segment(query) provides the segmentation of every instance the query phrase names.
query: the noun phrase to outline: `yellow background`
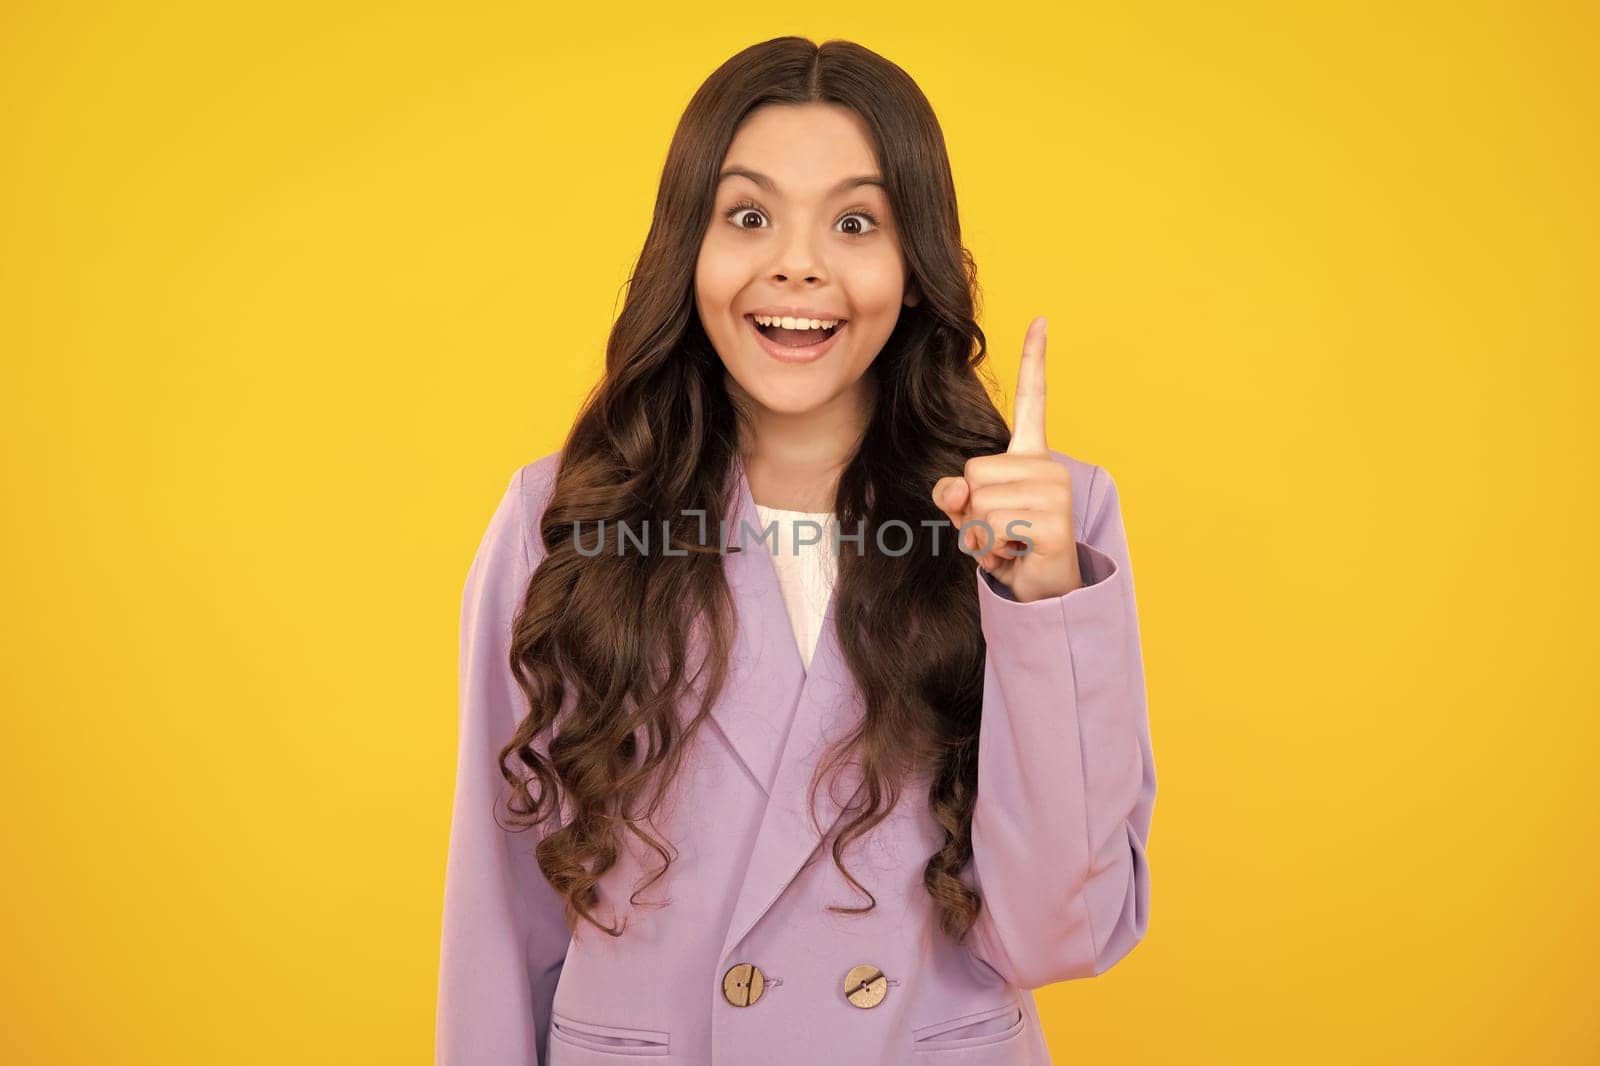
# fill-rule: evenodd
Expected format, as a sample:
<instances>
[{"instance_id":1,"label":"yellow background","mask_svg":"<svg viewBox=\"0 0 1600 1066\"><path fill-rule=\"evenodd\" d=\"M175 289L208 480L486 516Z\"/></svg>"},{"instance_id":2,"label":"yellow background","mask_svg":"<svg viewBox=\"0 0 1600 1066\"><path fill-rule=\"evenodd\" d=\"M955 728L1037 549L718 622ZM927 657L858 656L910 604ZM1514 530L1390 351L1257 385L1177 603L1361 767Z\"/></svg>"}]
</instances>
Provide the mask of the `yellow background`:
<instances>
[{"instance_id":1,"label":"yellow background","mask_svg":"<svg viewBox=\"0 0 1600 1066\"><path fill-rule=\"evenodd\" d=\"M96 1064L431 1063L439 920L454 759L457 609L471 553L512 470L556 448L591 382L646 224L671 128L700 80L740 47L784 33L857 39L906 67L931 98L946 131L1006 412L1022 334L1034 313L1050 316L1050 444L1111 469L1121 489L1140 595L1158 776L1148 940L1108 975L1037 992L1055 1058L1070 1063L1580 1063L1600 1060L1595 772L1596 262L1595 17L1583 4L808 5L794 18L769 5L382 4L7 4L0 18L0 423L4 501L3 955L0 1018L8 1062Z\"/></svg>"}]
</instances>

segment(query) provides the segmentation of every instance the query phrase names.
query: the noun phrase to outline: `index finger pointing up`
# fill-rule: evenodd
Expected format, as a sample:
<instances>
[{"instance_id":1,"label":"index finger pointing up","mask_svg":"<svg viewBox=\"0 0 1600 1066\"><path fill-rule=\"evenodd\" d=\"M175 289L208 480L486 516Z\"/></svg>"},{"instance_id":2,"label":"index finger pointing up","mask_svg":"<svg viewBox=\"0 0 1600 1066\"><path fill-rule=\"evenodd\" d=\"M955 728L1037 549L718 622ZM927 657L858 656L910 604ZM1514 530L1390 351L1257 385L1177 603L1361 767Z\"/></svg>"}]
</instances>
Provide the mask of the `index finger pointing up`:
<instances>
[{"instance_id":1,"label":"index finger pointing up","mask_svg":"<svg viewBox=\"0 0 1600 1066\"><path fill-rule=\"evenodd\" d=\"M1045 432L1046 382L1045 365L1046 337L1046 319L1040 315L1031 322L1024 341L1015 398L1012 434L1007 453L1043 453L1047 451Z\"/></svg>"}]
</instances>

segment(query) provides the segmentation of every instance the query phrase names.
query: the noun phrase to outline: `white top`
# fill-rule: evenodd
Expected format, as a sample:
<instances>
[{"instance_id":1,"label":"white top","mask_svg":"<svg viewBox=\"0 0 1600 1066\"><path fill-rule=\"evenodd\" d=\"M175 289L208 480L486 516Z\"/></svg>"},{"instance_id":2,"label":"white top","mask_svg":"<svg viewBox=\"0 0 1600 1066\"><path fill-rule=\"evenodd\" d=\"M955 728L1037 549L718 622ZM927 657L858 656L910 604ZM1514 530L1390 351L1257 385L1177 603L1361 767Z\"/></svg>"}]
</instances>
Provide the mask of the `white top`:
<instances>
[{"instance_id":1,"label":"white top","mask_svg":"<svg viewBox=\"0 0 1600 1066\"><path fill-rule=\"evenodd\" d=\"M837 572L832 540L836 519L831 512L809 512L772 508L757 504L758 518L764 531L769 524L775 523L776 542L762 541L757 549L770 553L803 663L808 668L816 645ZM806 519L821 527L820 534L814 526L794 524ZM799 541L815 539L817 543L803 544Z\"/></svg>"}]
</instances>

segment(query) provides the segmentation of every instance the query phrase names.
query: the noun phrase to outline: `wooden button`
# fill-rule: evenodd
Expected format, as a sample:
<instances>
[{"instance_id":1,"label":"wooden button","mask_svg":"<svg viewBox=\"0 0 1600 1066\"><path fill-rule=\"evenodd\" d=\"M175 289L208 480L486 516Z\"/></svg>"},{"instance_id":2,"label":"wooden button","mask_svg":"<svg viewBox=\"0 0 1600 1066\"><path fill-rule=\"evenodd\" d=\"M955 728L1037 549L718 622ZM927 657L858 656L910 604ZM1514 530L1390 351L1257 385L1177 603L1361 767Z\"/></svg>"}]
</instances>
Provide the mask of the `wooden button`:
<instances>
[{"instance_id":1,"label":"wooden button","mask_svg":"<svg viewBox=\"0 0 1600 1066\"><path fill-rule=\"evenodd\" d=\"M738 1008L752 1005L760 999L765 989L766 980L759 968L752 964L745 963L735 965L726 972L723 979L723 992L727 1001Z\"/></svg>"},{"instance_id":2,"label":"wooden button","mask_svg":"<svg viewBox=\"0 0 1600 1066\"><path fill-rule=\"evenodd\" d=\"M877 967L864 964L852 968L846 976L844 984L845 996L854 1005L861 1008L870 1008L880 1004L885 997L887 989L887 981L884 975Z\"/></svg>"}]
</instances>

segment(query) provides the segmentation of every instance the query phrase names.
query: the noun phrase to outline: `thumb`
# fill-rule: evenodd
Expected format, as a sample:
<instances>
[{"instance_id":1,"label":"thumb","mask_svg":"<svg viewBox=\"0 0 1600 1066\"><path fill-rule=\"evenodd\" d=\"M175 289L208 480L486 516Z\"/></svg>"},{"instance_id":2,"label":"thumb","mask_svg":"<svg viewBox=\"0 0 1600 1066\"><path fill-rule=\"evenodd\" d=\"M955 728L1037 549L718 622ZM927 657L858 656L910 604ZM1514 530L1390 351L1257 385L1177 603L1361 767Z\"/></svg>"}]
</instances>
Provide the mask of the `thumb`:
<instances>
[{"instance_id":1,"label":"thumb","mask_svg":"<svg viewBox=\"0 0 1600 1066\"><path fill-rule=\"evenodd\" d=\"M964 477L958 476L938 478L931 493L933 501L951 520L958 529L965 520L965 510L970 498L970 489Z\"/></svg>"}]
</instances>

